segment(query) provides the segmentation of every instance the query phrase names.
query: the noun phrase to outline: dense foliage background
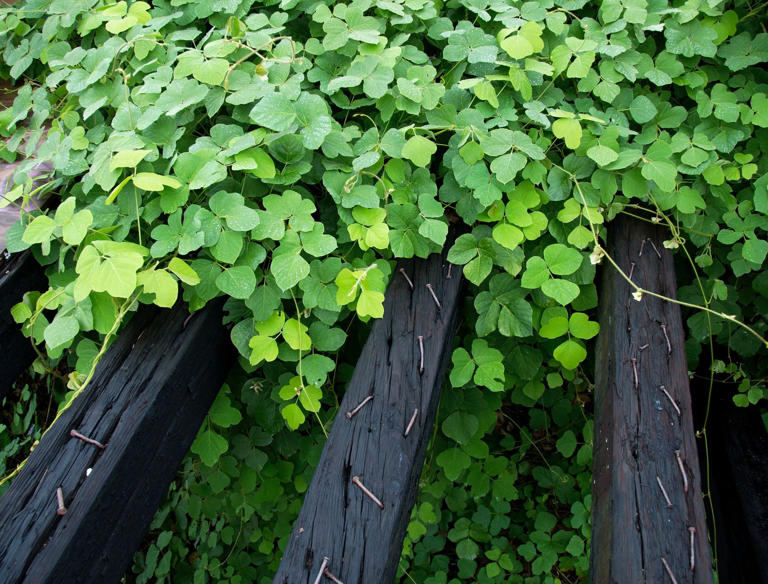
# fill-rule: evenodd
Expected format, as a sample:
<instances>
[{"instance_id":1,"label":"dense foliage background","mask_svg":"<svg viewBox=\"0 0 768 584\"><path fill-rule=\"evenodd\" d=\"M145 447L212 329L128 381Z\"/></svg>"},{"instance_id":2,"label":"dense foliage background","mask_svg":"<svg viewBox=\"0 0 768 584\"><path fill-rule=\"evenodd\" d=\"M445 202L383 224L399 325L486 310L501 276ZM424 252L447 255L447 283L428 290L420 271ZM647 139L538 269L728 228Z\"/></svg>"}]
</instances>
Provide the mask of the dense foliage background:
<instances>
[{"instance_id":1,"label":"dense foliage background","mask_svg":"<svg viewBox=\"0 0 768 584\"><path fill-rule=\"evenodd\" d=\"M472 285L453 361L401 562L402 582L578 582L588 571L591 442L589 341L597 334L595 271L605 224L622 211L668 226L667 247L680 250L680 300L706 308L687 312L689 365L738 381L737 404L758 403L764 396L764 364L748 360L760 350L768 323L768 276L761 268L768 252L768 95L766 5L743 1L587 0L356 0L348 4L313 0L119 1L32 0L2 10L0 74L20 86L13 107L0 112L1 156L8 161L36 153L16 173L17 185L3 204L20 203L35 190L25 172L42 159L54 168L43 190L56 192L55 211L24 216L7 237L10 252L31 248L48 270L50 290L29 293L13 314L43 351L38 368L70 369L68 400L84 386L104 349L139 302L171 307L181 295L193 311L221 294L241 364L220 394L153 526L153 538L135 559L130 581L270 582L306 488L366 328L357 323L381 316L384 291L397 257L426 256L444 246L451 222L466 226L448 254Z\"/></svg>"}]
</instances>

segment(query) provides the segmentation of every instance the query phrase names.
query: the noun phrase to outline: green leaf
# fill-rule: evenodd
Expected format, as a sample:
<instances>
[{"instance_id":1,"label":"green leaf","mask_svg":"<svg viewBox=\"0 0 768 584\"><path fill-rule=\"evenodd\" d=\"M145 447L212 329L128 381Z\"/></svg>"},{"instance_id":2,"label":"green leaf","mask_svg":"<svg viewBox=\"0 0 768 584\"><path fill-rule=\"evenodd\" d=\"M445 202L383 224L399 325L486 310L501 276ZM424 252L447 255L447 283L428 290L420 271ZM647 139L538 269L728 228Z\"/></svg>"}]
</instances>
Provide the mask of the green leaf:
<instances>
[{"instance_id":1,"label":"green leaf","mask_svg":"<svg viewBox=\"0 0 768 584\"><path fill-rule=\"evenodd\" d=\"M650 99L644 95L639 95L630 103L630 114L635 121L640 124L644 124L650 121L657 115L658 111L656 107Z\"/></svg>"},{"instance_id":2,"label":"green leaf","mask_svg":"<svg viewBox=\"0 0 768 584\"><path fill-rule=\"evenodd\" d=\"M301 247L289 247L279 253L275 252L270 268L270 271L274 277L277 284L280 289L285 291L293 287L301 280L309 275L310 271L310 265L301 255Z\"/></svg>"},{"instance_id":3,"label":"green leaf","mask_svg":"<svg viewBox=\"0 0 768 584\"><path fill-rule=\"evenodd\" d=\"M200 283L200 278L193 268L186 262L179 258L175 257L170 260L168 267L182 282L193 286Z\"/></svg>"},{"instance_id":4,"label":"green leaf","mask_svg":"<svg viewBox=\"0 0 768 584\"><path fill-rule=\"evenodd\" d=\"M256 285L256 279L253 270L247 266L233 266L222 271L216 278L215 283L217 288L226 294L234 298L243 299L247 299L254 292Z\"/></svg>"},{"instance_id":5,"label":"green leaf","mask_svg":"<svg viewBox=\"0 0 768 584\"><path fill-rule=\"evenodd\" d=\"M155 294L155 299L154 303L159 306L169 308L175 304L178 296L178 283L166 270L148 270L139 273L137 279L137 285L142 286L144 293Z\"/></svg>"},{"instance_id":6,"label":"green leaf","mask_svg":"<svg viewBox=\"0 0 768 584\"><path fill-rule=\"evenodd\" d=\"M704 26L700 21L696 20L682 24L678 24L671 18L666 24L664 31L667 40L666 49L671 53L691 57L698 55L706 57L714 57L717 48L713 41L717 38L717 33L711 28Z\"/></svg>"},{"instance_id":7,"label":"green leaf","mask_svg":"<svg viewBox=\"0 0 768 584\"><path fill-rule=\"evenodd\" d=\"M509 250L513 250L519 246L525 239L522 231L516 227L513 226L506 223L499 223L493 229L492 236L495 241Z\"/></svg>"},{"instance_id":8,"label":"green leaf","mask_svg":"<svg viewBox=\"0 0 768 584\"><path fill-rule=\"evenodd\" d=\"M259 225L260 220L258 212L245 205L243 196L237 193L219 191L209 199L209 208L218 216L225 219L228 228L238 232L249 231Z\"/></svg>"},{"instance_id":9,"label":"green leaf","mask_svg":"<svg viewBox=\"0 0 768 584\"><path fill-rule=\"evenodd\" d=\"M572 370L577 368L579 364L586 359L587 353L583 346L574 340L567 340L559 345L554 351L553 356L567 369Z\"/></svg>"},{"instance_id":10,"label":"green leaf","mask_svg":"<svg viewBox=\"0 0 768 584\"><path fill-rule=\"evenodd\" d=\"M252 350L249 358L249 362L252 366L256 366L263 360L269 362L273 361L277 358L279 349L276 341L270 336L260 334L252 337L247 344Z\"/></svg>"},{"instance_id":11,"label":"green leaf","mask_svg":"<svg viewBox=\"0 0 768 584\"><path fill-rule=\"evenodd\" d=\"M749 238L744 244L742 248L742 255L745 259L758 265L762 265L768 253L768 242L764 240Z\"/></svg>"},{"instance_id":12,"label":"green leaf","mask_svg":"<svg viewBox=\"0 0 768 584\"><path fill-rule=\"evenodd\" d=\"M242 420L242 415L239 410L233 407L230 399L226 394L228 387L225 385L212 404L208 414L212 423L224 428L236 425Z\"/></svg>"},{"instance_id":13,"label":"green leaf","mask_svg":"<svg viewBox=\"0 0 768 584\"><path fill-rule=\"evenodd\" d=\"M314 223L312 231L301 234L301 239L304 251L315 257L321 257L329 254L337 248L337 240L332 236L324 233L324 228L322 223Z\"/></svg>"},{"instance_id":14,"label":"green leaf","mask_svg":"<svg viewBox=\"0 0 768 584\"><path fill-rule=\"evenodd\" d=\"M570 430L566 430L556 443L556 448L561 454L567 458L571 457L575 451L577 446L577 442L575 434Z\"/></svg>"},{"instance_id":15,"label":"green leaf","mask_svg":"<svg viewBox=\"0 0 768 584\"><path fill-rule=\"evenodd\" d=\"M413 136L404 145L402 151L402 157L410 160L419 167L425 167L429 165L432 156L437 150L437 146L430 140L422 136Z\"/></svg>"},{"instance_id":16,"label":"green leaf","mask_svg":"<svg viewBox=\"0 0 768 584\"><path fill-rule=\"evenodd\" d=\"M478 250L476 238L471 234L463 234L457 238L448 253L447 260L451 263L459 265L463 265L466 264L478 255Z\"/></svg>"},{"instance_id":17,"label":"green leaf","mask_svg":"<svg viewBox=\"0 0 768 584\"><path fill-rule=\"evenodd\" d=\"M310 385L304 385L299 394L299 402L304 409L311 412L319 412L321 408L322 390L316 386Z\"/></svg>"},{"instance_id":18,"label":"green leaf","mask_svg":"<svg viewBox=\"0 0 768 584\"><path fill-rule=\"evenodd\" d=\"M513 180L519 171L526 167L527 157L519 152L513 152L508 154L495 158L490 165L490 169L494 174L495 178L502 183L505 184Z\"/></svg>"},{"instance_id":19,"label":"green leaf","mask_svg":"<svg viewBox=\"0 0 768 584\"><path fill-rule=\"evenodd\" d=\"M569 324L567 310L561 307L552 307L545 310L541 318L541 326L538 333L545 338L551 339L559 337L567 333L569 329Z\"/></svg>"},{"instance_id":20,"label":"green leaf","mask_svg":"<svg viewBox=\"0 0 768 584\"><path fill-rule=\"evenodd\" d=\"M80 326L77 320L74 316L58 316L45 328L44 334L44 338L48 346L52 349L62 346L68 345L74 338L80 330Z\"/></svg>"},{"instance_id":21,"label":"green leaf","mask_svg":"<svg viewBox=\"0 0 768 584\"><path fill-rule=\"evenodd\" d=\"M533 289L541 287L550 277L550 276L546 261L542 258L537 256L533 256L528 259L525 271L521 280L521 285L525 288Z\"/></svg>"},{"instance_id":22,"label":"green leaf","mask_svg":"<svg viewBox=\"0 0 768 584\"><path fill-rule=\"evenodd\" d=\"M135 168L152 150L143 149L141 150L128 150L116 152L112 157L110 161L109 168L113 171L117 169L126 167L131 168Z\"/></svg>"},{"instance_id":23,"label":"green leaf","mask_svg":"<svg viewBox=\"0 0 768 584\"><path fill-rule=\"evenodd\" d=\"M644 178L654 181L659 188L666 192L672 192L675 188L676 184L677 170L674 164L670 162L661 160L653 160L647 159L641 169L641 173Z\"/></svg>"},{"instance_id":24,"label":"green leaf","mask_svg":"<svg viewBox=\"0 0 768 584\"><path fill-rule=\"evenodd\" d=\"M356 306L356 310L359 316L363 317L368 316L375 318L382 318L384 313L383 304L385 298L383 294L379 292L370 290L363 290L361 293Z\"/></svg>"},{"instance_id":25,"label":"green leaf","mask_svg":"<svg viewBox=\"0 0 768 584\"><path fill-rule=\"evenodd\" d=\"M220 234L218 242L210 248L211 253L216 260L223 263L234 264L240 255L243 249L244 243L242 234L234 231L225 231Z\"/></svg>"},{"instance_id":26,"label":"green leaf","mask_svg":"<svg viewBox=\"0 0 768 584\"><path fill-rule=\"evenodd\" d=\"M211 429L207 429L202 431L198 434L191 447L191 451L198 455L204 464L212 468L227 450L229 445L226 439Z\"/></svg>"},{"instance_id":27,"label":"green leaf","mask_svg":"<svg viewBox=\"0 0 768 584\"><path fill-rule=\"evenodd\" d=\"M93 222L93 216L90 210L85 210L75 213L62 227L62 238L64 242L70 245L79 245L85 237L89 228Z\"/></svg>"},{"instance_id":28,"label":"green leaf","mask_svg":"<svg viewBox=\"0 0 768 584\"><path fill-rule=\"evenodd\" d=\"M19 302L11 308L11 314L14 321L18 324L20 324L27 320L32 315L32 311L28 305L23 302Z\"/></svg>"},{"instance_id":29,"label":"green leaf","mask_svg":"<svg viewBox=\"0 0 768 584\"><path fill-rule=\"evenodd\" d=\"M302 358L301 367L302 373L309 383L316 386L321 386L326 382L329 373L335 370L336 364L333 360L323 355L315 353Z\"/></svg>"},{"instance_id":30,"label":"green leaf","mask_svg":"<svg viewBox=\"0 0 768 584\"><path fill-rule=\"evenodd\" d=\"M562 305L567 305L578 297L580 290L578 285L572 282L562 279L553 279L546 280L541 286L542 291L548 296L554 299Z\"/></svg>"},{"instance_id":31,"label":"green leaf","mask_svg":"<svg viewBox=\"0 0 768 584\"><path fill-rule=\"evenodd\" d=\"M475 368L475 364L470 355L465 349L460 347L454 350L452 357L452 363L453 365L449 377L452 387L460 387L471 381Z\"/></svg>"},{"instance_id":32,"label":"green leaf","mask_svg":"<svg viewBox=\"0 0 768 584\"><path fill-rule=\"evenodd\" d=\"M278 132L286 132L296 127L297 123L296 111L291 101L279 93L272 93L262 98L254 107L250 113L251 120L260 125Z\"/></svg>"},{"instance_id":33,"label":"green leaf","mask_svg":"<svg viewBox=\"0 0 768 584\"><path fill-rule=\"evenodd\" d=\"M480 285L490 273L493 268L493 260L486 255L481 255L474 259L464 266L463 272L466 278L472 283L476 285Z\"/></svg>"},{"instance_id":34,"label":"green leaf","mask_svg":"<svg viewBox=\"0 0 768 584\"><path fill-rule=\"evenodd\" d=\"M54 231L57 226L55 221L51 218L45 215L41 215L32 220L27 226L22 237L22 241L31 244L41 243L49 241L53 236Z\"/></svg>"},{"instance_id":35,"label":"green leaf","mask_svg":"<svg viewBox=\"0 0 768 584\"><path fill-rule=\"evenodd\" d=\"M181 183L177 180L171 177L148 172L141 172L133 175L133 182L136 187L148 191L161 191L167 186L174 189L181 187Z\"/></svg>"},{"instance_id":36,"label":"green leaf","mask_svg":"<svg viewBox=\"0 0 768 584\"><path fill-rule=\"evenodd\" d=\"M568 326L571 333L576 337L582 339L590 339L597 335L599 331L599 323L589 320L588 314L578 312L571 315Z\"/></svg>"},{"instance_id":37,"label":"green leaf","mask_svg":"<svg viewBox=\"0 0 768 584\"><path fill-rule=\"evenodd\" d=\"M598 144L589 148L587 151L587 156L596 162L600 167L606 166L617 160L619 155L616 151L606 146Z\"/></svg>"},{"instance_id":38,"label":"green leaf","mask_svg":"<svg viewBox=\"0 0 768 584\"><path fill-rule=\"evenodd\" d=\"M299 428L304 422L306 418L300 407L296 404L292 403L285 406L281 409L281 414L290 429L295 430Z\"/></svg>"},{"instance_id":39,"label":"green leaf","mask_svg":"<svg viewBox=\"0 0 768 584\"><path fill-rule=\"evenodd\" d=\"M224 80L230 65L226 59L218 58L204 60L204 61L195 67L192 73L193 77L199 81L212 85L220 85Z\"/></svg>"},{"instance_id":40,"label":"green leaf","mask_svg":"<svg viewBox=\"0 0 768 584\"><path fill-rule=\"evenodd\" d=\"M304 352L308 351L312 345L310 336L307 333L309 327L292 318L286 321L282 331L284 340L292 349Z\"/></svg>"},{"instance_id":41,"label":"green leaf","mask_svg":"<svg viewBox=\"0 0 768 584\"><path fill-rule=\"evenodd\" d=\"M442 428L443 433L460 444L467 444L477 432L479 428L479 422L477 417L472 414L465 412L458 411L453 413L443 421Z\"/></svg>"},{"instance_id":42,"label":"green leaf","mask_svg":"<svg viewBox=\"0 0 768 584\"><path fill-rule=\"evenodd\" d=\"M556 275L569 275L577 271L582 263L583 256L578 250L562 244L551 244L544 249L544 257L549 271Z\"/></svg>"},{"instance_id":43,"label":"green leaf","mask_svg":"<svg viewBox=\"0 0 768 584\"><path fill-rule=\"evenodd\" d=\"M443 451L437 456L436 461L439 466L444 470L446 476L449 480L454 481L459 477L462 472L470 467L471 463L470 457L459 448L451 448Z\"/></svg>"},{"instance_id":44,"label":"green leaf","mask_svg":"<svg viewBox=\"0 0 768 584\"><path fill-rule=\"evenodd\" d=\"M571 149L575 149L580 145L582 136L582 129L578 120L570 118L559 118L552 125L552 130L555 136L558 138L564 139L567 147Z\"/></svg>"}]
</instances>

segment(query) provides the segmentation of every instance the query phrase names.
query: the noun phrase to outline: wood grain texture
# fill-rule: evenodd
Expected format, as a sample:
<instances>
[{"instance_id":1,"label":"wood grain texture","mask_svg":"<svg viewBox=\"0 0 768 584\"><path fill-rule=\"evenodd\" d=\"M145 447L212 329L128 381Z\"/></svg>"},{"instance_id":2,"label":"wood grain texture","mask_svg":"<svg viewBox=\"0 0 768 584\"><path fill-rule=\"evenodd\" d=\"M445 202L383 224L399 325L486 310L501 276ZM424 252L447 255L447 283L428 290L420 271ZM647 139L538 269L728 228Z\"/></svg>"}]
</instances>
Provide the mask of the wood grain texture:
<instances>
[{"instance_id":1,"label":"wood grain texture","mask_svg":"<svg viewBox=\"0 0 768 584\"><path fill-rule=\"evenodd\" d=\"M106 354L87 389L44 436L19 475L0 500L0 581L4 583L53 584L119 582L156 510L233 362L233 351L226 331L221 324L221 303L217 303L193 315L184 329L187 313L182 304L167 312L143 306ZM70 436L71 428L107 445L103 450ZM68 512L62 516L57 515L56 488L61 487Z\"/></svg>"},{"instance_id":2,"label":"wood grain texture","mask_svg":"<svg viewBox=\"0 0 768 584\"><path fill-rule=\"evenodd\" d=\"M30 340L24 337L20 329L11 316L10 311L13 305L21 301L24 293L31 290L44 290L47 286L43 269L29 252L13 255L2 268L0 275L0 401L6 395L21 372L33 361L35 354Z\"/></svg>"},{"instance_id":3,"label":"wood grain texture","mask_svg":"<svg viewBox=\"0 0 768 584\"><path fill-rule=\"evenodd\" d=\"M593 470L591 582L598 584L615 583L658 583L673 582L662 561L666 560L677 582L703 584L713 582L704 508L700 487L700 472L693 426L682 322L678 305L645 295L639 302L632 298L629 284L613 268L605 267L601 298L600 332L597 348L595 400L595 440ZM618 217L611 225L609 252L626 273L633 272L632 281L646 289L672 298L676 298L676 284L672 256L662 245L665 231L645 222ZM695 571L690 570L690 527L695 527ZM679 451L689 485L687 494L674 451ZM682 412L679 417L668 397L660 389L663 384ZM673 506L668 507L657 477L665 488ZM632 359L636 359L637 389Z\"/></svg>"},{"instance_id":4,"label":"wood grain texture","mask_svg":"<svg viewBox=\"0 0 768 584\"><path fill-rule=\"evenodd\" d=\"M460 298L461 268L454 268L450 279L446 278L449 268L444 256L434 255L425 260L408 260L400 263L414 284L413 292L401 273L395 272L386 294L384 318L376 321L360 356L292 533L274 582L282 584L314 583L324 558L329 557L328 570L345 583L391 583L395 577L406 527L415 498L445 369L451 354ZM355 476L383 502L382 510L351 481ZM370 395L376 396L350 420L344 415ZM407 438L403 433L416 407L420 411L415 423ZM443 307L439 311L426 286L431 284ZM418 336L423 336L424 370L419 374L421 360Z\"/></svg>"}]
</instances>

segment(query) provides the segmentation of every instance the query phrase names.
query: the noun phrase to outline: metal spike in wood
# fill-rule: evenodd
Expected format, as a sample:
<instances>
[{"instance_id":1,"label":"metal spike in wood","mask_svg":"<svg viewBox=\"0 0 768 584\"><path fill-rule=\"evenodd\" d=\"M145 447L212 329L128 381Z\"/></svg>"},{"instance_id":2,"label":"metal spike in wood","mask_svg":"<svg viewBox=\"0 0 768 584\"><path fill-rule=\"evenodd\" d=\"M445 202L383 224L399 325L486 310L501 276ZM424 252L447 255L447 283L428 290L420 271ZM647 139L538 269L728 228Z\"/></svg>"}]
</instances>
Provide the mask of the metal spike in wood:
<instances>
[{"instance_id":1,"label":"metal spike in wood","mask_svg":"<svg viewBox=\"0 0 768 584\"><path fill-rule=\"evenodd\" d=\"M601 296L600 332L597 349L595 400L595 440L593 468L591 582L597 584L612 582L669 582L672 576L681 584L712 584L710 550L705 536L695 537L693 553L689 529L693 526L700 535L707 532L691 406L680 306L645 294L639 302L631 298L632 287L610 266L604 268ZM659 245L650 244L664 240L664 229L648 223L619 217L610 226L608 251L627 274L635 261L633 281L643 288L675 299L676 285L672 254ZM635 364L627 358L633 348L648 345ZM692 552L696 557L695 571L690 568ZM647 241L646 254L639 253ZM633 389L637 378L639 391ZM669 395L658 390L663 386Z\"/></svg>"},{"instance_id":2,"label":"metal spike in wood","mask_svg":"<svg viewBox=\"0 0 768 584\"><path fill-rule=\"evenodd\" d=\"M386 294L384 317L375 322L357 364L296 522L274 582L282 584L311 584L325 556L333 558L332 572L342 583L391 584L395 576L433 422L443 375L450 357L460 298L461 277L444 278L442 269L446 257L434 255L424 260L409 260L402 263L413 278L413 292L404 278L392 278ZM345 413L371 393L377 396L351 420L345 419ZM352 480L357 475L385 506L380 510ZM419 424L413 424L408 436L404 431L416 408L419 413ZM424 370L419 374L421 358L417 336L423 336ZM429 282L441 301L442 310L438 309L428 288Z\"/></svg>"}]
</instances>

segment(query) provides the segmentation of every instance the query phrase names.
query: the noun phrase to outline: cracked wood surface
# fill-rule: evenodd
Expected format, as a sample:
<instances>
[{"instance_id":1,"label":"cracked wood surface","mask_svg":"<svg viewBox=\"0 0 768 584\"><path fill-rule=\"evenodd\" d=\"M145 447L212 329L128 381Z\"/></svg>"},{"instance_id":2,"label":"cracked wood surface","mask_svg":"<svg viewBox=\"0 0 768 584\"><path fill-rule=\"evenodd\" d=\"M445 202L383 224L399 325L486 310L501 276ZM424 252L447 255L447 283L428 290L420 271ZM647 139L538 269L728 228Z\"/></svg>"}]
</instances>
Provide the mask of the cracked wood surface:
<instances>
[{"instance_id":1,"label":"cracked wood surface","mask_svg":"<svg viewBox=\"0 0 768 584\"><path fill-rule=\"evenodd\" d=\"M451 354L460 298L461 268L453 269L451 279L446 278L449 267L444 256L435 254L424 260L408 260L400 263L414 284L413 292L404 276L395 270L386 294L384 317L374 323L342 402L274 581L281 584L314 583L324 559L329 557L328 570L344 583L391 583L396 573L406 527L417 492L418 483L433 423L444 372ZM383 503L383 510L351 481L356 476ZM375 396L349 420L345 415L370 395ZM416 407L420 411L408 436L403 435ZM426 286L429 282L443 307L439 311ZM423 336L424 370L420 376L421 357L418 336Z\"/></svg>"},{"instance_id":2,"label":"cracked wood surface","mask_svg":"<svg viewBox=\"0 0 768 584\"><path fill-rule=\"evenodd\" d=\"M601 294L600 332L597 348L595 398L595 440L593 470L591 581L596 584L673 582L662 560L666 561L677 583L709 584L713 582L704 507L700 486L700 473L693 424L682 323L679 306L647 295L638 302L632 298L630 285L610 266L605 266ZM676 284L672 255L661 245L668 232L647 222L619 217L610 225L609 253L636 284L648 290L676 299ZM690 568L691 551L689 527L695 527L694 547L695 569ZM674 452L679 450L685 479ZM682 415L677 412L669 397L673 398ZM669 507L659 481L670 499Z\"/></svg>"},{"instance_id":3,"label":"cracked wood surface","mask_svg":"<svg viewBox=\"0 0 768 584\"><path fill-rule=\"evenodd\" d=\"M46 433L24 467L0 500L0 582L37 584L102 583L119 582L151 520L234 360L228 333L221 323L221 303L215 303L193 315L184 327L188 314L182 302L171 310L160 311L152 307L142 307L103 358L90 385ZM70 436L72 428L106 445L103 450ZM67 514L57 515L56 488L62 487Z\"/></svg>"}]
</instances>

